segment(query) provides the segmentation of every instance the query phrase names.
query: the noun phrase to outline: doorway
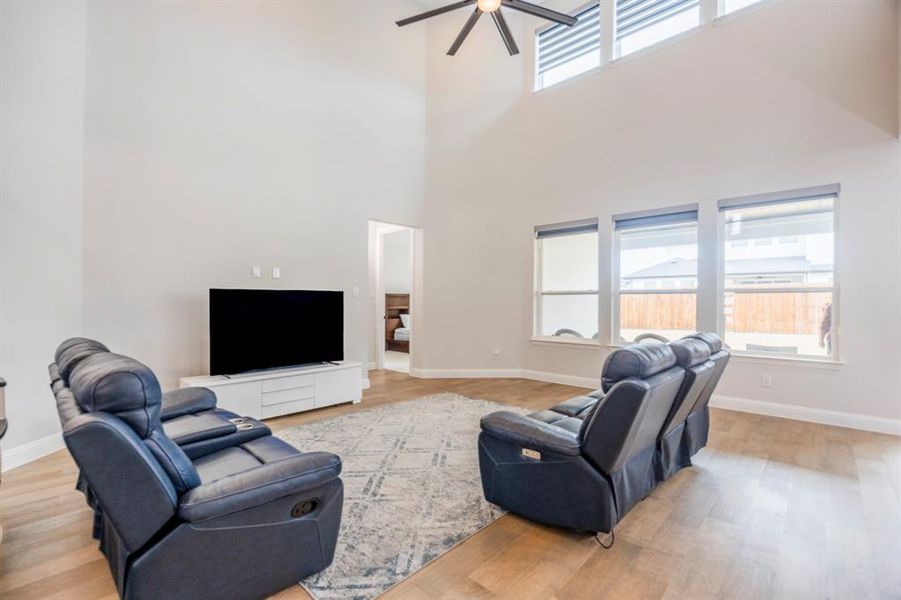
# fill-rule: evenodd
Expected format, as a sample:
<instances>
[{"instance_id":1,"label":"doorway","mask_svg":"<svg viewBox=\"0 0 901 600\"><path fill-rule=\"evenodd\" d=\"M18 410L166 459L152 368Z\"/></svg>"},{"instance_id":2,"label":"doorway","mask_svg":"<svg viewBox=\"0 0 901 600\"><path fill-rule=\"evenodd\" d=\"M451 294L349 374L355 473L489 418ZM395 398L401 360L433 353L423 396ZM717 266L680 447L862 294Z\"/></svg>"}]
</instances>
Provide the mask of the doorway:
<instances>
[{"instance_id":1,"label":"doorway","mask_svg":"<svg viewBox=\"0 0 901 600\"><path fill-rule=\"evenodd\" d=\"M414 342L415 270L417 231L411 227L374 221L370 221L370 285L373 317L370 338L371 356L375 358L370 363L370 368L406 373L410 372Z\"/></svg>"}]
</instances>

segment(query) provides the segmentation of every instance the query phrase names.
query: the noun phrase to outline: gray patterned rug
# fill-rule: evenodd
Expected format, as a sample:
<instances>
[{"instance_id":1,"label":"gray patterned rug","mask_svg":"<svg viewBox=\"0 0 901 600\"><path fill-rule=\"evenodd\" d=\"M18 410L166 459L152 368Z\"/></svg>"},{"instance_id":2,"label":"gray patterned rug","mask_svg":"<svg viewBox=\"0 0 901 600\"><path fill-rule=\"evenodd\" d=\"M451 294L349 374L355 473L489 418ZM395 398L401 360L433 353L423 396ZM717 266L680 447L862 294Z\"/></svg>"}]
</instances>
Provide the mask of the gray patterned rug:
<instances>
[{"instance_id":1,"label":"gray patterned rug","mask_svg":"<svg viewBox=\"0 0 901 600\"><path fill-rule=\"evenodd\" d=\"M304 451L328 451L339 455L343 462L342 477L345 489L342 523L334 562L330 567L300 583L317 599L369 599L377 596L501 516L504 511L486 502L482 494L477 457L477 439L481 416L500 409L526 413L523 408L446 393L362 411L282 430L277 435Z\"/></svg>"}]
</instances>

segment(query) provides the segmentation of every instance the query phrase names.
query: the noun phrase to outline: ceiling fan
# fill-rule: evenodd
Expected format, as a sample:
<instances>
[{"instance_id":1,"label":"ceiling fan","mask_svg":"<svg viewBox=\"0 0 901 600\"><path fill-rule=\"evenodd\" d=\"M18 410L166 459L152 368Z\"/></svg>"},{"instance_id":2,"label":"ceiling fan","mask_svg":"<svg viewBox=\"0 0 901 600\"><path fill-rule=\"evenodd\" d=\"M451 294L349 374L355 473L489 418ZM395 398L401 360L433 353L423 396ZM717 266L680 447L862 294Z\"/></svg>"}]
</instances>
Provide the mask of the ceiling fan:
<instances>
[{"instance_id":1,"label":"ceiling fan","mask_svg":"<svg viewBox=\"0 0 901 600\"><path fill-rule=\"evenodd\" d=\"M490 14L511 56L520 53L518 48L500 8L505 7L559 23L570 27L577 23L577 18L521 0L463 0L397 21L397 26L403 26L445 13L476 4L475 8L446 54L454 56L482 14L486 13Z\"/></svg>"}]
</instances>

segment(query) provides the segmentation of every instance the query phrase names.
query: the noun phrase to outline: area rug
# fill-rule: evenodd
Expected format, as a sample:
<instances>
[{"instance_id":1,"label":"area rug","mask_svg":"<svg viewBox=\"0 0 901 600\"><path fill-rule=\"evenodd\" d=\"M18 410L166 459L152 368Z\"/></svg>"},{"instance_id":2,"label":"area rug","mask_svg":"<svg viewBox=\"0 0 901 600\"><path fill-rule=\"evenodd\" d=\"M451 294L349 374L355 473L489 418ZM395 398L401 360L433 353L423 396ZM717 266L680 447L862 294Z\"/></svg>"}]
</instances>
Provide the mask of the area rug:
<instances>
[{"instance_id":1,"label":"area rug","mask_svg":"<svg viewBox=\"0 0 901 600\"><path fill-rule=\"evenodd\" d=\"M498 410L509 410L523 414L527 411L518 407L446 393L361 411L279 431L277 435L303 451L328 451L339 455L343 462L344 502L341 528L334 562L330 567L300 583L316 600L374 598L501 516L504 511L484 500L478 467L477 444L480 417Z\"/></svg>"}]
</instances>

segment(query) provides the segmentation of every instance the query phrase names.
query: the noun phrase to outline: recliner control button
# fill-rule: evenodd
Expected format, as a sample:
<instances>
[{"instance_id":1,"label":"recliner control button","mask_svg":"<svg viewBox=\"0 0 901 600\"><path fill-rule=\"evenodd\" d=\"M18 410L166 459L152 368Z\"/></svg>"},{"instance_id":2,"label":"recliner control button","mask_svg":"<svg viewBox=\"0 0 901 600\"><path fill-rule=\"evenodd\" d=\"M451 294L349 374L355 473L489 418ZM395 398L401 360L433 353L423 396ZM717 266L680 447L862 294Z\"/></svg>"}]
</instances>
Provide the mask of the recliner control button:
<instances>
[{"instance_id":1,"label":"recliner control button","mask_svg":"<svg viewBox=\"0 0 901 600\"><path fill-rule=\"evenodd\" d=\"M314 499L315 500L310 500L299 503L294 506L291 511L291 517L296 518L301 517L311 513L318 507L318 500Z\"/></svg>"}]
</instances>

